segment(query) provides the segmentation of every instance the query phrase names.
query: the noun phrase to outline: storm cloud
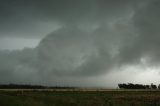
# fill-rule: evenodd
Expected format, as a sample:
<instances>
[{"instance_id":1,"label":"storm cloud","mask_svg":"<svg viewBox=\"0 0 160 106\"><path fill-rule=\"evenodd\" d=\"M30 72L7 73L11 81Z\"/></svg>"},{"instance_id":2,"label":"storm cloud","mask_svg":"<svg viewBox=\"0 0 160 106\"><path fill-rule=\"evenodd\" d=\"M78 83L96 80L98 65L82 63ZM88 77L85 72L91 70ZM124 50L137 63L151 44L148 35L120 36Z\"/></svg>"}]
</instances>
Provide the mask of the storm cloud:
<instances>
[{"instance_id":1,"label":"storm cloud","mask_svg":"<svg viewBox=\"0 0 160 106\"><path fill-rule=\"evenodd\" d=\"M33 48L25 48L22 50L4 50L0 51L0 83L23 83L44 84L51 85L84 86L104 86L104 80L108 80L109 86L115 85L120 78L120 81L125 81L121 78L121 73L126 73L126 80L130 78L127 76L134 71L132 70L138 70L135 72L137 76L149 69L156 69L159 74L158 67L160 61L159 54L159 27L160 15L159 11L160 7L160 2L157 0L134 0L136 1L126 0L117 1L111 0L66 0L68 1L60 0L49 0L45 1L27 0L2 0L0 4L0 13L2 17L0 19L1 24L0 27L0 37L32 39L41 39L38 45ZM119 75L119 77L115 76ZM134 81L134 79L130 81Z\"/></svg>"}]
</instances>

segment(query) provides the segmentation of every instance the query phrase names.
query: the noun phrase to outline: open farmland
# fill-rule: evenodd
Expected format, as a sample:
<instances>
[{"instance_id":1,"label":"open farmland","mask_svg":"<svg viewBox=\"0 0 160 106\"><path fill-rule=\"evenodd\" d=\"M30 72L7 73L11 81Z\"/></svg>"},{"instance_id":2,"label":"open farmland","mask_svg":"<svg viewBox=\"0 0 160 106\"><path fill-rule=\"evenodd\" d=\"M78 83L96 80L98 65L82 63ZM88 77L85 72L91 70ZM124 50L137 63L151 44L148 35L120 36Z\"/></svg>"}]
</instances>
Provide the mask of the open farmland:
<instances>
[{"instance_id":1,"label":"open farmland","mask_svg":"<svg viewBox=\"0 0 160 106\"><path fill-rule=\"evenodd\" d=\"M98 90L90 89L92 90L80 89L72 89L74 90L68 89L70 90L65 89L57 90L59 89L41 90L30 90L32 89L24 90L14 89L6 90L8 89L4 90L1 90L0 93L0 106L160 106L160 91L156 90L149 90L151 91L143 90Z\"/></svg>"}]
</instances>

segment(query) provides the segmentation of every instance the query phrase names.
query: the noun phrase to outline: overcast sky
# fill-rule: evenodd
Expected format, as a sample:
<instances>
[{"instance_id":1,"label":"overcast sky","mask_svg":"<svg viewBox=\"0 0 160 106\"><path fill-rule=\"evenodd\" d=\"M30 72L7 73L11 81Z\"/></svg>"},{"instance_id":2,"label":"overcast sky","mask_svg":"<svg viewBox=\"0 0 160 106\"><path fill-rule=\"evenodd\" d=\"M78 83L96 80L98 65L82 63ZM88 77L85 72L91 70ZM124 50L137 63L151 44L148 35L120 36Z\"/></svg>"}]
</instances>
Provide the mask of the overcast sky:
<instances>
[{"instance_id":1,"label":"overcast sky","mask_svg":"<svg viewBox=\"0 0 160 106\"><path fill-rule=\"evenodd\" d=\"M57 86L71 86L94 87L109 87L116 88L118 83L137 83L148 84L152 83L159 84L160 82L160 29L160 1L158 0L0 0L0 83L39 84Z\"/></svg>"}]
</instances>

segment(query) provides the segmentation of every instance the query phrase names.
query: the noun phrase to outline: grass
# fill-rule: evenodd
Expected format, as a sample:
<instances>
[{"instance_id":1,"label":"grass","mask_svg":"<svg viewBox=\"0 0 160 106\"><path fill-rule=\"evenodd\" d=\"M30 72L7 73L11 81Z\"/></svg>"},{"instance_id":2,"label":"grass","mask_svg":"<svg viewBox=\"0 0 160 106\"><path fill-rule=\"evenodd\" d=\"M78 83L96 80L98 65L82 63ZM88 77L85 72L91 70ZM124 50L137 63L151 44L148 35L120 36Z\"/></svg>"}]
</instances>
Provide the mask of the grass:
<instances>
[{"instance_id":1,"label":"grass","mask_svg":"<svg viewBox=\"0 0 160 106\"><path fill-rule=\"evenodd\" d=\"M31 91L33 90L25 91L18 90L14 91L10 91L4 90L6 91L0 91L0 106L160 106L160 91L46 91Z\"/></svg>"}]
</instances>

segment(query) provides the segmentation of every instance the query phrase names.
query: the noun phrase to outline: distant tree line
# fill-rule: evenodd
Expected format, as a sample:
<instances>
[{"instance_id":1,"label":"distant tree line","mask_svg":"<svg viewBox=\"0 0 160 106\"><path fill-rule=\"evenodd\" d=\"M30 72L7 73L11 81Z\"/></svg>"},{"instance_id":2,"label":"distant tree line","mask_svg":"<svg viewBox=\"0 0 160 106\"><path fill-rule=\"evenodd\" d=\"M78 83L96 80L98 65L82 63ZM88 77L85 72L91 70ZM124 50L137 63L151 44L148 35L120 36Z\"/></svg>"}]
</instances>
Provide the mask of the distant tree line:
<instances>
[{"instance_id":1,"label":"distant tree line","mask_svg":"<svg viewBox=\"0 0 160 106\"><path fill-rule=\"evenodd\" d=\"M0 84L0 89L73 89L76 87L70 87L56 86L49 86L35 85L21 84Z\"/></svg>"},{"instance_id":2,"label":"distant tree line","mask_svg":"<svg viewBox=\"0 0 160 106\"><path fill-rule=\"evenodd\" d=\"M159 83L158 87L156 87L158 86L152 83L151 85L135 84L130 83L126 84L124 83L122 84L118 84L118 87L121 89L160 89L160 85Z\"/></svg>"}]
</instances>

